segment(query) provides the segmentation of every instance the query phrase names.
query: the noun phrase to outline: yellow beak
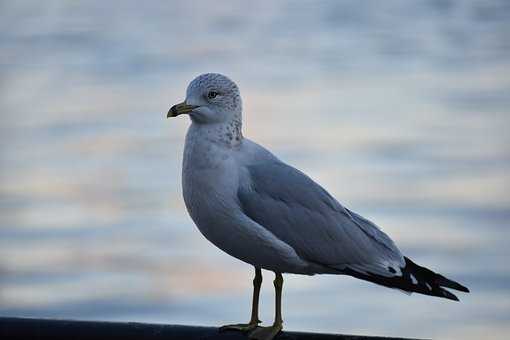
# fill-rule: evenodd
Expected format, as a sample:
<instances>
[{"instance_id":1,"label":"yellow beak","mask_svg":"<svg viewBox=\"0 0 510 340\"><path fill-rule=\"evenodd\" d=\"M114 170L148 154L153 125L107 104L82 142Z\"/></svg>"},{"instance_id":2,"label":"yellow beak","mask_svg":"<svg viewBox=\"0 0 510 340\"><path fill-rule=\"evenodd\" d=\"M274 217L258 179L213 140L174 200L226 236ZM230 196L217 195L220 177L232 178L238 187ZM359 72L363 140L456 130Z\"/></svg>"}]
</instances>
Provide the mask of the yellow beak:
<instances>
[{"instance_id":1,"label":"yellow beak","mask_svg":"<svg viewBox=\"0 0 510 340\"><path fill-rule=\"evenodd\" d=\"M175 117L181 114L183 114L191 112L191 111L199 106L192 105L188 105L186 102L182 102L171 107L167 114L167 118L171 117Z\"/></svg>"}]
</instances>

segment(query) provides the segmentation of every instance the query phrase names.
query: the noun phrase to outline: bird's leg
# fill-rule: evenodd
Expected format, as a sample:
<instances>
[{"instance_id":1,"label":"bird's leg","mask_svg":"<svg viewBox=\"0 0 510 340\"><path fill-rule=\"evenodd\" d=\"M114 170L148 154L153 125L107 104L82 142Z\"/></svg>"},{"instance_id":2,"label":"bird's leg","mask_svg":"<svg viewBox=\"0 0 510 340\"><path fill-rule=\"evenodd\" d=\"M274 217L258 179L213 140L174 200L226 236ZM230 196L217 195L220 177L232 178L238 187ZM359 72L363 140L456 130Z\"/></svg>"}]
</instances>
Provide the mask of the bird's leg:
<instances>
[{"instance_id":1,"label":"bird's leg","mask_svg":"<svg viewBox=\"0 0 510 340\"><path fill-rule=\"evenodd\" d=\"M254 331L250 333L249 338L259 340L271 340L282 330L283 326L283 322L281 310L281 303L283 283L283 277L281 273L275 273L275 278L274 282L275 290L275 319L273 325L269 327L257 327Z\"/></svg>"},{"instance_id":2,"label":"bird's leg","mask_svg":"<svg viewBox=\"0 0 510 340\"><path fill-rule=\"evenodd\" d=\"M248 324L237 324L227 325L220 327L220 331L230 330L247 331L254 330L261 321L258 319L259 301L260 290L262 282L262 274L260 268L255 267L255 276L253 280L253 287L254 285L253 294L252 305L251 318Z\"/></svg>"},{"instance_id":3,"label":"bird's leg","mask_svg":"<svg viewBox=\"0 0 510 340\"><path fill-rule=\"evenodd\" d=\"M254 292L253 290L252 307L251 318L249 324L254 324L255 326L262 322L258 319L259 307L259 298L262 281L262 276L261 269L259 268L255 268L255 276L253 280Z\"/></svg>"}]
</instances>

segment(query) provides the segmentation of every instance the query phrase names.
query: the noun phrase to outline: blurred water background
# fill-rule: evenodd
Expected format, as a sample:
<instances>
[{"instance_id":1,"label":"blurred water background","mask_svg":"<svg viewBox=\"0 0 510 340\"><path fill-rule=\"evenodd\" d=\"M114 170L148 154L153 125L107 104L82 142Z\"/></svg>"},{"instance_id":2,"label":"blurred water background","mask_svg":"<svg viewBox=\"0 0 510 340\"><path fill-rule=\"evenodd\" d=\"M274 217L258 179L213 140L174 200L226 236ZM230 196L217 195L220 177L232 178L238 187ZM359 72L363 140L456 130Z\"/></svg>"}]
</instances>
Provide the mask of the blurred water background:
<instances>
[{"instance_id":1,"label":"blurred water background","mask_svg":"<svg viewBox=\"0 0 510 340\"><path fill-rule=\"evenodd\" d=\"M251 295L252 268L224 254L203 238L187 215L181 196L181 160L188 118L165 119L167 108L183 99L187 82L202 72L223 72L239 83L244 99L245 135L272 149L279 157L301 169L324 186L346 206L376 221L396 242L407 256L471 287L472 294L460 295L461 303L417 295L411 296L346 277L324 276L286 276L284 295L285 328L296 330L450 339L506 339L510 331L509 219L510 215L510 1L434 1L210 2L5 1L0 4L0 165L0 315L215 325L248 320ZM272 273L265 273L262 301L262 319L269 324L273 317Z\"/></svg>"}]
</instances>

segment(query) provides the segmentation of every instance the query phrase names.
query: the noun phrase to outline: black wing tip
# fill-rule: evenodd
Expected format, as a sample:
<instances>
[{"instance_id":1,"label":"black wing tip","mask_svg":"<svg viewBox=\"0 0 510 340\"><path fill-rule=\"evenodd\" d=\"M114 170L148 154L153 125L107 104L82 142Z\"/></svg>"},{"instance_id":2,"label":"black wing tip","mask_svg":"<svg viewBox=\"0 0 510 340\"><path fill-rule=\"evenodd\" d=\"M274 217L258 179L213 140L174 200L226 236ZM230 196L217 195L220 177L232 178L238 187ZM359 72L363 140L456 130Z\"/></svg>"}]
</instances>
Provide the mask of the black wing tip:
<instances>
[{"instance_id":1,"label":"black wing tip","mask_svg":"<svg viewBox=\"0 0 510 340\"><path fill-rule=\"evenodd\" d=\"M459 291L461 291L466 293L470 293L470 290L466 287L462 285L458 284L458 287L457 288L453 288Z\"/></svg>"},{"instance_id":2,"label":"black wing tip","mask_svg":"<svg viewBox=\"0 0 510 340\"><path fill-rule=\"evenodd\" d=\"M449 288L468 293L470 292L468 288L454 281L448 279L443 276L432 271L424 267L417 265L406 257L406 267L401 268L403 275L399 276L383 276L369 272L360 272L347 267L340 269L331 266L320 264L326 267L334 270L339 274L348 275L360 279L391 288L395 288L410 293L416 293L443 298L459 302L459 298L445 288Z\"/></svg>"},{"instance_id":3,"label":"black wing tip","mask_svg":"<svg viewBox=\"0 0 510 340\"><path fill-rule=\"evenodd\" d=\"M439 296L439 297L443 297L447 299L459 302L460 301L458 297L450 292L444 289L441 289L441 294L442 292L443 296Z\"/></svg>"},{"instance_id":4,"label":"black wing tip","mask_svg":"<svg viewBox=\"0 0 510 340\"><path fill-rule=\"evenodd\" d=\"M441 287L444 287L468 293L471 291L468 288L455 281L449 279L441 275L434 272L427 268L418 265L411 260L407 257L404 257L406 263L406 267L408 267L410 272L415 272L417 271L422 273L429 277L429 281L434 283Z\"/></svg>"},{"instance_id":5,"label":"black wing tip","mask_svg":"<svg viewBox=\"0 0 510 340\"><path fill-rule=\"evenodd\" d=\"M459 284L461 283L455 282L457 286L455 289L466 293L470 293L470 291L466 286Z\"/></svg>"},{"instance_id":6,"label":"black wing tip","mask_svg":"<svg viewBox=\"0 0 510 340\"><path fill-rule=\"evenodd\" d=\"M445 278L444 276L438 275L438 279L436 281L438 285L467 293L469 293L470 292L468 288L455 281Z\"/></svg>"}]
</instances>

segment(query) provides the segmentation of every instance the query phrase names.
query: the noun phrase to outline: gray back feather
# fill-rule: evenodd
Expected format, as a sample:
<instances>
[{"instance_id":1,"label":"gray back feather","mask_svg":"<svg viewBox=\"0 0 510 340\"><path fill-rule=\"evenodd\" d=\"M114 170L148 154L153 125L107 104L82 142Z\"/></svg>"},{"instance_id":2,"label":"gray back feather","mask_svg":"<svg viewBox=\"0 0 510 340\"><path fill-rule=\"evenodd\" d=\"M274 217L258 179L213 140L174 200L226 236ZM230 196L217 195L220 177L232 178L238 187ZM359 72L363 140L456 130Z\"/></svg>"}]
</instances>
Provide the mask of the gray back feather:
<instances>
[{"instance_id":1,"label":"gray back feather","mask_svg":"<svg viewBox=\"0 0 510 340\"><path fill-rule=\"evenodd\" d=\"M244 213L283 241L292 246L298 255L308 261L341 268L346 266L391 275L388 271L388 266L399 266L404 264L403 256L390 238L370 221L346 209L325 190L302 172L277 160L246 166L245 176L250 177L240 183L249 183L239 188L238 197Z\"/></svg>"}]
</instances>

